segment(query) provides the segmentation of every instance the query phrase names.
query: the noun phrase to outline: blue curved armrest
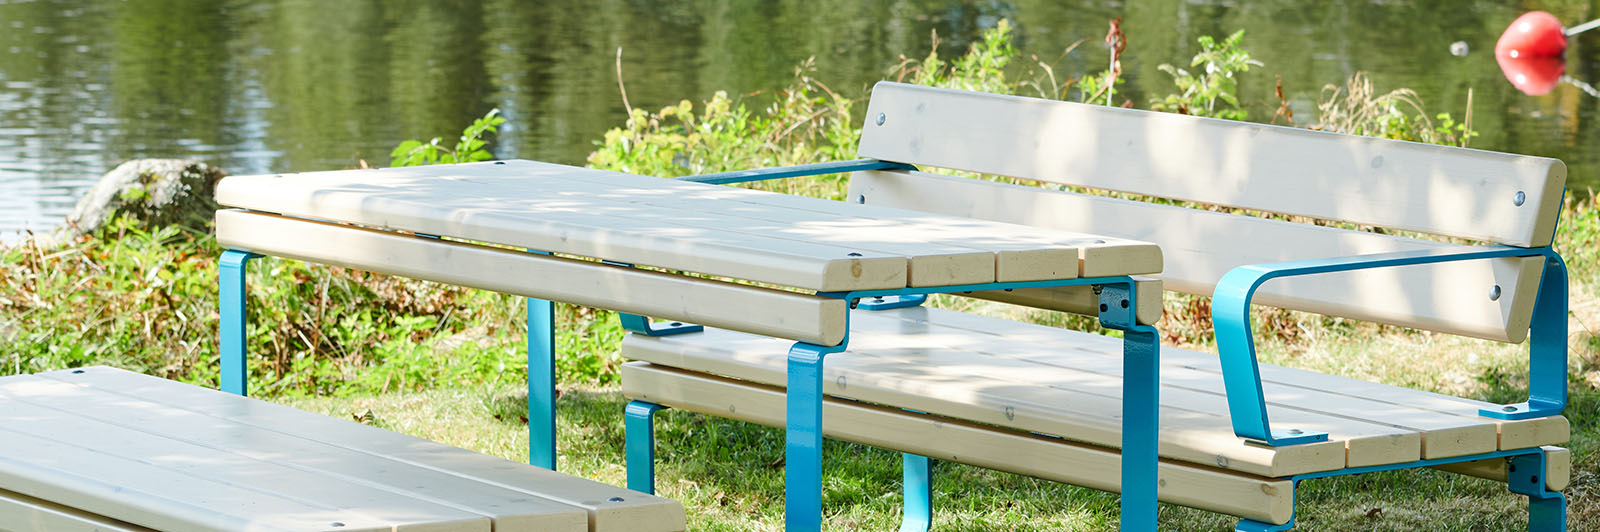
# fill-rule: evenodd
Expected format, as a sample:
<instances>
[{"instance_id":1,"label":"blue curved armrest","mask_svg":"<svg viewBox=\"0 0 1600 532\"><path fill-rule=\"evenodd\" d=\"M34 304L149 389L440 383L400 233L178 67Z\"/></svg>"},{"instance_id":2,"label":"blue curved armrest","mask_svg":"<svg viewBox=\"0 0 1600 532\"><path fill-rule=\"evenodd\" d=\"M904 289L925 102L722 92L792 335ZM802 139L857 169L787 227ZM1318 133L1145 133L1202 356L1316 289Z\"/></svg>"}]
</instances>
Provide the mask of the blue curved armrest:
<instances>
[{"instance_id":1,"label":"blue curved armrest","mask_svg":"<svg viewBox=\"0 0 1600 532\"><path fill-rule=\"evenodd\" d=\"M1467 250L1456 248L1434 249L1243 266L1232 269L1220 279L1212 297L1213 319L1231 418L1236 435L1275 446L1326 440L1328 434L1294 429L1274 431L1270 429L1250 322L1249 307L1254 293L1263 283L1274 278L1387 267L1507 257L1546 256L1530 331L1530 397L1529 402L1479 410L1482 416L1503 419L1523 419L1560 414L1564 409L1567 397L1566 383L1567 274L1563 259L1550 248L1520 248L1505 246L1486 246Z\"/></svg>"},{"instance_id":2,"label":"blue curved armrest","mask_svg":"<svg viewBox=\"0 0 1600 532\"><path fill-rule=\"evenodd\" d=\"M762 169L747 170L683 177L677 179L710 184L728 184L794 177L874 170L915 170L914 166L908 164L870 159L849 160Z\"/></svg>"}]
</instances>

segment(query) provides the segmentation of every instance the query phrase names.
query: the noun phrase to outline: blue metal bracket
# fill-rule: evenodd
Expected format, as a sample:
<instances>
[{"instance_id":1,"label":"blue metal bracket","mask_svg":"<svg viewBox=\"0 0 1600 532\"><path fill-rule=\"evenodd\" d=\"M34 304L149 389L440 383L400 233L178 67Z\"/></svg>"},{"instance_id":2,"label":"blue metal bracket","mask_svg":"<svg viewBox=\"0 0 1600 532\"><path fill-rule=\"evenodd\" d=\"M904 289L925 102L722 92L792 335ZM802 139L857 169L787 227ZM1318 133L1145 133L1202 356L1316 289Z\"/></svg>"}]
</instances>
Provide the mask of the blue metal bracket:
<instances>
[{"instance_id":1,"label":"blue metal bracket","mask_svg":"<svg viewBox=\"0 0 1600 532\"><path fill-rule=\"evenodd\" d=\"M1103 326L1124 332L1123 377L1120 521L1120 531L1157 531L1158 496L1159 354L1159 335L1154 326L1137 324L1137 283L1128 281L1099 285L1099 320Z\"/></svg>"},{"instance_id":2,"label":"blue metal bracket","mask_svg":"<svg viewBox=\"0 0 1600 532\"><path fill-rule=\"evenodd\" d=\"M632 400L625 408L625 448L627 480L627 489L653 495L655 491L654 465L655 457L655 440L653 430L653 414L667 407L641 400Z\"/></svg>"},{"instance_id":3,"label":"blue metal bracket","mask_svg":"<svg viewBox=\"0 0 1600 532\"><path fill-rule=\"evenodd\" d=\"M821 462L823 447L822 413L823 403L823 360L826 355L845 351L849 336L837 346L824 346L801 342L791 346L787 365L785 475L785 526L788 531L821 531Z\"/></svg>"},{"instance_id":4,"label":"blue metal bracket","mask_svg":"<svg viewBox=\"0 0 1600 532\"><path fill-rule=\"evenodd\" d=\"M863 299L858 302L857 308L865 310L878 311L921 306L929 297L923 293L918 295L893 295L879 296Z\"/></svg>"},{"instance_id":5,"label":"blue metal bracket","mask_svg":"<svg viewBox=\"0 0 1600 532\"><path fill-rule=\"evenodd\" d=\"M248 367L246 357L247 300L246 269L248 260L262 256L251 252L229 249L222 253L219 260L219 317L220 389L225 392L243 396L247 394Z\"/></svg>"},{"instance_id":6,"label":"blue metal bracket","mask_svg":"<svg viewBox=\"0 0 1600 532\"><path fill-rule=\"evenodd\" d=\"M652 322L647 316L618 312L620 323L625 330L653 337L699 332L703 331L703 326L694 324L688 324L681 322ZM633 268L634 264L608 260L602 260L602 264L629 268Z\"/></svg>"},{"instance_id":7,"label":"blue metal bracket","mask_svg":"<svg viewBox=\"0 0 1600 532\"><path fill-rule=\"evenodd\" d=\"M1296 429L1270 430L1250 322L1249 307L1255 291L1265 282L1274 278L1375 268L1508 257L1544 256L1547 260L1535 308L1531 356L1530 403L1503 406L1499 413L1486 408L1481 415L1516 419L1554 415L1564 410L1566 399L1566 347L1565 343L1566 277L1564 263L1551 248L1518 248L1506 246L1486 246L1466 251L1457 248L1433 249L1237 267L1230 271L1219 281L1212 300L1214 328L1218 343L1230 413L1236 435L1273 446L1278 446L1327 440L1327 433Z\"/></svg>"},{"instance_id":8,"label":"blue metal bracket","mask_svg":"<svg viewBox=\"0 0 1600 532\"><path fill-rule=\"evenodd\" d=\"M915 170L914 165L870 159L849 160L773 168L746 170L684 177L679 180L713 184L728 184L796 177L875 170Z\"/></svg>"}]
</instances>

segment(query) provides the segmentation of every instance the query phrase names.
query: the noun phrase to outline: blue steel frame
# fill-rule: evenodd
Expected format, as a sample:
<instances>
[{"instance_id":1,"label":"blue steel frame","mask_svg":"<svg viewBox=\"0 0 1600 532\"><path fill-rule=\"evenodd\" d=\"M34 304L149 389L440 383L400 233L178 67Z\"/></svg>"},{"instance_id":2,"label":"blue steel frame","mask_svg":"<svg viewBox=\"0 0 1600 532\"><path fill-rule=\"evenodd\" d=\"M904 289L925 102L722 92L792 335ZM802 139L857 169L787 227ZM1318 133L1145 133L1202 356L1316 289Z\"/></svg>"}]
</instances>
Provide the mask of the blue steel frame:
<instances>
[{"instance_id":1,"label":"blue steel frame","mask_svg":"<svg viewBox=\"0 0 1600 532\"><path fill-rule=\"evenodd\" d=\"M1447 464L1501 458L1508 460L1508 489L1514 493L1529 496L1529 510L1528 531L1533 532L1565 532L1566 508L1564 495L1559 492L1549 491L1541 476L1546 472L1547 458L1543 451L1537 448L1505 451L1500 451L1468 456L1346 469L1297 475L1288 478L1298 490L1299 481L1376 472L1429 467ZM1279 525L1244 519L1236 527L1236 532L1283 532L1295 527L1295 519L1292 515L1287 523Z\"/></svg>"},{"instance_id":2,"label":"blue steel frame","mask_svg":"<svg viewBox=\"0 0 1600 532\"><path fill-rule=\"evenodd\" d=\"M1156 531L1157 501L1157 431L1159 403L1159 338L1154 327L1137 323L1136 283L1128 276L1047 281L994 283L941 287L825 292L816 295L848 300L853 308L883 310L921 305L929 294L1065 286L1096 285L1101 302L1099 318L1103 326L1124 332L1124 373L1121 520L1122 531ZM798 342L789 351L786 395L785 526L788 531L815 531L821 529L822 365L826 355L845 351L849 342L848 311L846 336L837 347ZM686 177L680 179L717 185L866 170L915 170L914 165L871 159L847 161ZM653 494L653 432L648 421L660 406L636 400L628 406L627 444L629 488ZM902 532L924 532L931 524L930 462L925 456L903 455L904 505ZM653 336L693 331L653 329L645 316L623 315L626 329Z\"/></svg>"},{"instance_id":3,"label":"blue steel frame","mask_svg":"<svg viewBox=\"0 0 1600 532\"><path fill-rule=\"evenodd\" d=\"M1257 289L1265 282L1274 278L1375 268L1507 257L1546 257L1530 326L1530 370L1529 401L1521 403L1482 409L1479 415L1500 419L1524 419L1561 414L1567 401L1567 274L1564 262L1551 248L1521 248L1505 246L1485 246L1464 251L1458 248L1421 250L1237 267L1230 271L1219 281L1212 300L1214 324L1231 418L1237 436L1275 446L1326 440L1328 434L1297 429L1272 430L1268 420L1249 316L1250 301Z\"/></svg>"},{"instance_id":4,"label":"blue steel frame","mask_svg":"<svg viewBox=\"0 0 1600 532\"><path fill-rule=\"evenodd\" d=\"M528 354L528 376L529 464L552 470L556 470L555 407L553 301L527 298ZM246 268L248 261L261 256L247 251L228 249L219 258L219 315L220 387L223 392L247 396L248 382L246 351ZM549 254L538 250L528 250L532 253ZM438 238L431 235L420 236Z\"/></svg>"}]
</instances>

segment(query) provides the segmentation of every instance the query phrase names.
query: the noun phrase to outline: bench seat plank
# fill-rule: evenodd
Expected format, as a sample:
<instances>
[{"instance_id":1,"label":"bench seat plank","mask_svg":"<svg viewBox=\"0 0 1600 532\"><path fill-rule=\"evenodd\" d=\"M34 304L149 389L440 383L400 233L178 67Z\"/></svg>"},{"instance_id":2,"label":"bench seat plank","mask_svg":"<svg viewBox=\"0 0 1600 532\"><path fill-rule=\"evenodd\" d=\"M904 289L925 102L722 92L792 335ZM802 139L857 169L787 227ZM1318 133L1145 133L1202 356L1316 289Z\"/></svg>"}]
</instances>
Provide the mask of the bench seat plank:
<instances>
[{"instance_id":1,"label":"bench seat plank","mask_svg":"<svg viewBox=\"0 0 1600 532\"><path fill-rule=\"evenodd\" d=\"M918 414L856 402L829 398L824 401L823 433L831 438L904 451L938 459L1017 473L1112 492L1120 492L1120 455L1113 450L1020 432L1004 431L951 419ZM783 389L632 361L622 366L625 395L677 408L782 428L785 418ZM1164 459L1159 466L1159 499L1166 502L1282 524L1292 515L1292 483Z\"/></svg>"},{"instance_id":2,"label":"bench seat plank","mask_svg":"<svg viewBox=\"0 0 1600 532\"><path fill-rule=\"evenodd\" d=\"M869 203L1065 230L1084 231L1159 244L1167 260L1163 272L1151 276L1161 279L1166 289L1209 297L1223 273L1242 265L1448 247L1471 249L1466 246L1177 207L918 172L858 172L851 179L851 195L864 195ZM1254 300L1259 304L1445 332L1499 341L1520 342L1526 338L1543 263L1542 257L1492 259L1378 269L1274 280L1261 286ZM1495 285L1501 287L1502 296L1493 300L1488 297Z\"/></svg>"},{"instance_id":3,"label":"bench seat plank","mask_svg":"<svg viewBox=\"0 0 1600 532\"><path fill-rule=\"evenodd\" d=\"M111 391L129 401L140 400L159 404L163 408L184 410L258 430L269 431L345 449L395 464L395 467L433 471L519 493L528 500L550 501L585 512L593 532L626 531L683 531L685 519L683 507L674 501L427 441L373 427L309 413L282 406L110 368L96 367L79 370L41 373L36 377L77 386ZM471 495L440 488L434 496L450 499ZM469 505L478 503L456 500L452 504Z\"/></svg>"},{"instance_id":4,"label":"bench seat plank","mask_svg":"<svg viewBox=\"0 0 1600 532\"><path fill-rule=\"evenodd\" d=\"M854 313L851 350L829 358L825 368L825 390L832 395L1060 436L1109 447L1120 445L1120 342L1115 339L935 309L916 308L891 311ZM1265 451L1232 435L1220 374L1170 364L1163 368L1162 456L1274 477L1308 472L1474 454L1495 451L1501 425L1487 418L1443 416L1428 410L1301 387L1268 385L1269 410L1284 425L1329 432L1333 443L1346 449L1331 459L1316 456L1317 447L1288 446ZM764 384L782 385L785 342L713 329L702 335L655 338L628 337L623 355L664 365L729 376ZM1046 345L1011 338L1020 329L1038 329L1031 334L1056 336L1056 342ZM963 324L959 328L941 323L946 319ZM1163 359L1179 349L1163 348Z\"/></svg>"},{"instance_id":5,"label":"bench seat plank","mask_svg":"<svg viewBox=\"0 0 1600 532\"><path fill-rule=\"evenodd\" d=\"M1262 383L1271 385L1268 389L1309 390L1333 395L1339 401L1377 402L1381 405L1370 414L1387 419L1394 412L1421 410L1426 415L1441 415L1474 423L1493 422L1498 429L1498 450L1523 449L1566 442L1570 439L1570 422L1564 415L1521 420L1502 420L1479 417L1479 409L1499 406L1487 402L1372 382L1353 378L1267 364L1259 365ZM937 325L973 334L1001 336L1008 340L1035 343L1057 349L1087 349L1105 353L1114 353L1121 348L1119 339L1097 335L1063 334L1055 330L967 314L942 312L937 314ZM1221 363L1216 354L1164 347L1161 354L1163 367L1179 367L1221 375ZM1429 459L1461 455L1439 448L1427 448L1425 443L1424 456ZM919 321L927 318L904 312L884 314L886 316Z\"/></svg>"},{"instance_id":6,"label":"bench seat plank","mask_svg":"<svg viewBox=\"0 0 1600 532\"><path fill-rule=\"evenodd\" d=\"M726 327L825 345L837 345L845 337L845 301L790 292L489 247L245 211L224 210L217 213L217 239L223 246L271 255L521 295L708 325Z\"/></svg>"}]
</instances>

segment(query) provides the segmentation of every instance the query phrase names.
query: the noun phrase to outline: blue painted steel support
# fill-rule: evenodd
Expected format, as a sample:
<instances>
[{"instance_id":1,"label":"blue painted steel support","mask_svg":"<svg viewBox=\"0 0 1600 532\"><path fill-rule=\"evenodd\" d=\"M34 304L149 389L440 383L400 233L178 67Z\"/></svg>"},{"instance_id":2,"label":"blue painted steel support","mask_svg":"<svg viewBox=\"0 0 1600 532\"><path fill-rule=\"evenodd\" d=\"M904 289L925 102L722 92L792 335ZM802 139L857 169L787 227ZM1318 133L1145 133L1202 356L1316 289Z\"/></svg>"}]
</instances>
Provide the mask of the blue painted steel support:
<instances>
[{"instance_id":1,"label":"blue painted steel support","mask_svg":"<svg viewBox=\"0 0 1600 532\"><path fill-rule=\"evenodd\" d=\"M1137 304L1136 283L1104 284L1099 293L1099 318L1103 326L1124 332L1124 370L1123 374L1121 504L1120 529L1125 532L1155 532L1157 525L1159 379L1159 337L1155 327L1137 324Z\"/></svg>"},{"instance_id":2,"label":"blue painted steel support","mask_svg":"<svg viewBox=\"0 0 1600 532\"><path fill-rule=\"evenodd\" d=\"M529 442L529 464L555 471L557 466L555 354L554 339L554 303L547 300L528 298L527 303L528 420Z\"/></svg>"},{"instance_id":3,"label":"blue painted steel support","mask_svg":"<svg viewBox=\"0 0 1600 532\"><path fill-rule=\"evenodd\" d=\"M924 294L919 295L881 296L863 299L859 301L857 308L865 310L879 311L920 306L927 300L928 296Z\"/></svg>"},{"instance_id":4,"label":"blue painted steel support","mask_svg":"<svg viewBox=\"0 0 1600 532\"><path fill-rule=\"evenodd\" d=\"M915 170L913 165L870 159L850 160L772 168L736 171L685 177L678 179L711 184L727 184L807 176L874 170Z\"/></svg>"},{"instance_id":5,"label":"blue painted steel support","mask_svg":"<svg viewBox=\"0 0 1600 532\"><path fill-rule=\"evenodd\" d=\"M640 400L632 400L625 408L625 437L627 488L648 494L655 494L654 462L655 456L655 440L653 432L653 414L667 407Z\"/></svg>"},{"instance_id":6,"label":"blue painted steel support","mask_svg":"<svg viewBox=\"0 0 1600 532\"><path fill-rule=\"evenodd\" d=\"M1219 281L1213 297L1213 318L1233 426L1238 436L1276 446L1327 440L1327 434L1297 429L1272 430L1267 416L1249 318L1249 305L1255 291L1265 282L1273 278L1374 268L1508 257L1544 256L1546 265L1534 318L1539 324L1531 329L1533 370L1529 403L1503 406L1499 411L1484 409L1481 415L1511 419L1556 415L1564 409L1566 398L1565 292L1566 278L1564 263L1551 248L1519 248L1504 246L1484 246L1465 251L1458 248L1433 249L1237 267L1229 272Z\"/></svg>"},{"instance_id":7,"label":"blue painted steel support","mask_svg":"<svg viewBox=\"0 0 1600 532\"><path fill-rule=\"evenodd\" d=\"M223 252L219 261L219 303L220 321L219 325L220 389L225 392L240 395L247 395L246 329L247 325L246 298L246 266L249 260L261 256L253 253L230 249Z\"/></svg>"},{"instance_id":8,"label":"blue painted steel support","mask_svg":"<svg viewBox=\"0 0 1600 532\"><path fill-rule=\"evenodd\" d=\"M1512 492L1529 496L1529 532L1564 532L1566 506L1564 497L1561 493L1548 491L1541 476L1546 472L1546 456L1538 447L1447 458L1352 468L1303 474L1290 477L1297 491L1300 481L1324 478L1364 474L1373 472L1424 468L1447 464L1494 459L1506 459L1508 463L1508 488ZM1236 527L1236 532L1281 532L1294 528L1295 520L1292 515L1287 524L1277 525L1249 520L1242 520Z\"/></svg>"},{"instance_id":9,"label":"blue painted steel support","mask_svg":"<svg viewBox=\"0 0 1600 532\"><path fill-rule=\"evenodd\" d=\"M927 532L931 527L932 516L931 501L931 459L923 456L903 452L903 511L902 522L899 532Z\"/></svg>"},{"instance_id":10,"label":"blue painted steel support","mask_svg":"<svg viewBox=\"0 0 1600 532\"><path fill-rule=\"evenodd\" d=\"M703 326L694 324L688 324L681 322L652 322L647 316L618 312L620 324L626 330L652 337L699 332L703 331ZM618 261L602 260L604 264L628 268L634 268L633 264Z\"/></svg>"},{"instance_id":11,"label":"blue painted steel support","mask_svg":"<svg viewBox=\"0 0 1600 532\"><path fill-rule=\"evenodd\" d=\"M790 348L787 368L785 478L785 529L791 532L801 531L812 532L821 530L821 462L823 447L822 414L823 396L823 360L826 355L845 351L847 340L839 345L830 347L800 342Z\"/></svg>"}]
</instances>

